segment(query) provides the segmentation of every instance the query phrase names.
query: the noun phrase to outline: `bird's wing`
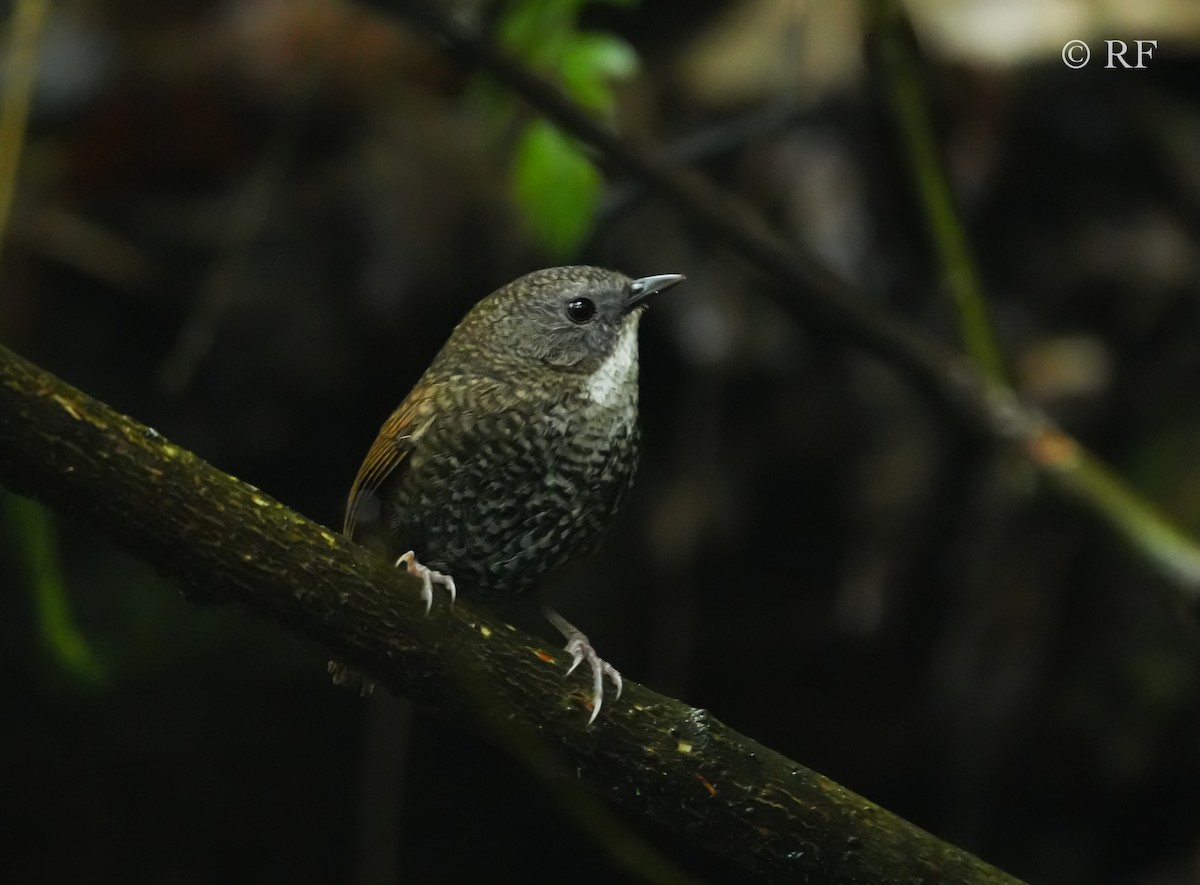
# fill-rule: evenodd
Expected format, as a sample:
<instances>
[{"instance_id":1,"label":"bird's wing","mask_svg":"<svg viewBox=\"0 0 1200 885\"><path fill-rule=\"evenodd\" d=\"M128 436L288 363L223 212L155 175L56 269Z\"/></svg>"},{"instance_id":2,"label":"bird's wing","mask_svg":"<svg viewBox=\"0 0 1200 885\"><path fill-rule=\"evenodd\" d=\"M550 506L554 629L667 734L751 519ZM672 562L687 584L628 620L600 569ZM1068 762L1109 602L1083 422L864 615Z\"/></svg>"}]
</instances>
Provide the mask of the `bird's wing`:
<instances>
[{"instance_id":1,"label":"bird's wing","mask_svg":"<svg viewBox=\"0 0 1200 885\"><path fill-rule=\"evenodd\" d=\"M401 466L414 447L416 442L428 429L435 418L428 408L422 408L423 399L410 394L385 422L360 467L351 488L347 503L343 533L348 539L353 537L359 507L365 497L376 492L382 483Z\"/></svg>"}]
</instances>

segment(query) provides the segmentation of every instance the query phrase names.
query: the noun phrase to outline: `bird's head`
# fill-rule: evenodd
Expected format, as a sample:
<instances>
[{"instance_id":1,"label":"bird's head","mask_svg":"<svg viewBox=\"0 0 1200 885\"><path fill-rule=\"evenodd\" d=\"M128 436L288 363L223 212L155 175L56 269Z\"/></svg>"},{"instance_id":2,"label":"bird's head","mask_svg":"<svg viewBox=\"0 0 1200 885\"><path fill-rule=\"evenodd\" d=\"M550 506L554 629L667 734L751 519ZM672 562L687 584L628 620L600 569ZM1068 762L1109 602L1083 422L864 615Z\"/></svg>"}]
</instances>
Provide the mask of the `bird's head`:
<instances>
[{"instance_id":1,"label":"bird's head","mask_svg":"<svg viewBox=\"0 0 1200 885\"><path fill-rule=\"evenodd\" d=\"M515 280L480 301L461 322L450 341L466 339L477 353L499 362L521 361L582 373L592 373L621 348L635 348L637 323L650 298L685 279L680 274L666 274L634 279L618 272L590 266L565 266L536 271Z\"/></svg>"}]
</instances>

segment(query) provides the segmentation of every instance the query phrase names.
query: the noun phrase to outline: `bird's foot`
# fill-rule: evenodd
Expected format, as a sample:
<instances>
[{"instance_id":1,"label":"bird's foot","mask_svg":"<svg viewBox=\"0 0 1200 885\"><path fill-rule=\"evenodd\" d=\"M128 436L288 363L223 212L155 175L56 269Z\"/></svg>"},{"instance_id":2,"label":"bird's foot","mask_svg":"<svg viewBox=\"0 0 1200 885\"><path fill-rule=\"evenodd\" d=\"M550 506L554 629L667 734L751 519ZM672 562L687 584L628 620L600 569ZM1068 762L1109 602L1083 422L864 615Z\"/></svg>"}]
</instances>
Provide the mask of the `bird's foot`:
<instances>
[{"instance_id":1,"label":"bird's foot","mask_svg":"<svg viewBox=\"0 0 1200 885\"><path fill-rule=\"evenodd\" d=\"M596 720L602 706L604 693L603 684L604 676L608 676L617 690L613 700L620 698L623 686L622 676L612 665L600 658L590 642L587 636L554 611L546 608L545 616L567 640L564 650L572 656L572 663L567 674L574 671L579 664L586 661L592 673L593 706L588 726Z\"/></svg>"},{"instance_id":2,"label":"bird's foot","mask_svg":"<svg viewBox=\"0 0 1200 885\"><path fill-rule=\"evenodd\" d=\"M456 600L456 584L451 576L431 569L420 563L417 559L414 551L410 550L398 558L395 564L397 568L403 564L409 574L419 577L423 582L421 596L426 605L426 615L431 610L433 598L433 584L438 584L445 587L449 594L451 606Z\"/></svg>"},{"instance_id":3,"label":"bird's foot","mask_svg":"<svg viewBox=\"0 0 1200 885\"><path fill-rule=\"evenodd\" d=\"M422 580L421 598L426 603L426 615L431 610L433 598L433 584L443 585L449 593L452 605L456 600L456 586L452 577L424 566L416 558L414 551L410 551L399 557L394 567L404 566L408 572ZM328 670L335 685L356 689L364 696L373 692L374 682L357 671L338 662L329 661Z\"/></svg>"}]
</instances>

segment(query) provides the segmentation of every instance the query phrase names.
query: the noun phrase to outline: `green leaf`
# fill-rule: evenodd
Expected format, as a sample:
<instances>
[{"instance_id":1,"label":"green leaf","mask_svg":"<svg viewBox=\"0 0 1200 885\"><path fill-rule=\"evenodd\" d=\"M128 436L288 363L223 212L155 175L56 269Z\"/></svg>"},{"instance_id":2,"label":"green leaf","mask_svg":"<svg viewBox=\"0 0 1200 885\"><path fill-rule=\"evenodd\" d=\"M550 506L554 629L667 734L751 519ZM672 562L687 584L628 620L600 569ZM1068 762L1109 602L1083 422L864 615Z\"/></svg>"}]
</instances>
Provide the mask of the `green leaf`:
<instances>
[{"instance_id":1,"label":"green leaf","mask_svg":"<svg viewBox=\"0 0 1200 885\"><path fill-rule=\"evenodd\" d=\"M569 257L576 250L587 232L600 198L602 181L599 172L575 143L543 120L531 124L524 133L517 148L514 172L515 198L539 245L555 258Z\"/></svg>"},{"instance_id":2,"label":"green leaf","mask_svg":"<svg viewBox=\"0 0 1200 885\"><path fill-rule=\"evenodd\" d=\"M611 113L614 103L611 81L631 78L638 68L638 58L632 47L622 39L605 33L591 32L576 35L563 51L560 70L568 94L583 106Z\"/></svg>"},{"instance_id":3,"label":"green leaf","mask_svg":"<svg viewBox=\"0 0 1200 885\"><path fill-rule=\"evenodd\" d=\"M621 38L601 33L581 33L577 31L579 15L587 0L525 0L509 7L497 26L500 44L534 67L562 78L571 94L591 107L610 107L611 103L604 80L629 77L637 69L637 57L631 46ZM632 6L638 0L603 0L611 5Z\"/></svg>"}]
</instances>

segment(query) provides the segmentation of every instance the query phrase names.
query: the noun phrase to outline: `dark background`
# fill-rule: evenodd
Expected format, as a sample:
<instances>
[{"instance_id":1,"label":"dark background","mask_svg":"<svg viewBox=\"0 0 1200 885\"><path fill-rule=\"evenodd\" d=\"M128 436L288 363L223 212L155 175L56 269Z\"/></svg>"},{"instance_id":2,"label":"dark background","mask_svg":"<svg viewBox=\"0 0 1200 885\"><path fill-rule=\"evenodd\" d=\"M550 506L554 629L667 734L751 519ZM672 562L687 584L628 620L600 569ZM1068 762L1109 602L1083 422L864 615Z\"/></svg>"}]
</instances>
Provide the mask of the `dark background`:
<instances>
[{"instance_id":1,"label":"dark background","mask_svg":"<svg viewBox=\"0 0 1200 885\"><path fill-rule=\"evenodd\" d=\"M15 207L0 267L0 334L7 345L309 516L336 528L349 483L373 435L474 300L525 271L555 263L597 263L636 275L683 271L689 281L656 304L642 325L643 465L635 492L600 554L551 581L550 597L629 678L681 698L930 830L1035 883L1186 883L1200 878L1200 628L1174 585L1088 511L1046 489L1024 463L965 431L882 363L823 331L787 320L786 291L617 175L579 252L551 256L529 234L506 181L522 109L394 23L347 5L112 1L71 4L50 18ZM9 496L0 546L0 690L5 879L23 882L438 882L556 878L599 883L621 876L560 811L533 774L485 744L380 698L365 701L328 684L322 652L241 611L189 605L168 582L61 514L48 523L69 609L56 621L29 554L42 518ZM912 3L928 101L1004 353L1020 388L1187 530L1200 533L1200 29L1191 3L1146 3L1136 24L1077 2L1079 31L1064 32L1033 3L997 24L994 3ZM749 201L886 309L953 342L956 324L856 3L644 3L589 11L584 24L628 38L644 66L620 91L620 128L656 142ZM1147 70L1066 69L1058 54L1066 39L1159 39ZM630 822L684 865L717 882L741 879L653 826ZM88 653L64 653L64 634L81 636Z\"/></svg>"}]
</instances>

